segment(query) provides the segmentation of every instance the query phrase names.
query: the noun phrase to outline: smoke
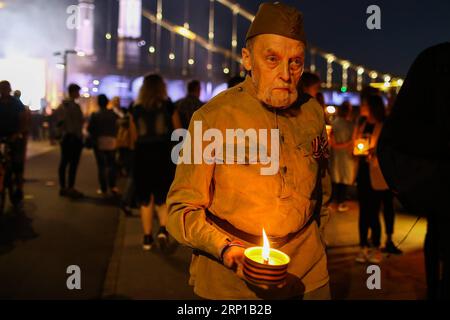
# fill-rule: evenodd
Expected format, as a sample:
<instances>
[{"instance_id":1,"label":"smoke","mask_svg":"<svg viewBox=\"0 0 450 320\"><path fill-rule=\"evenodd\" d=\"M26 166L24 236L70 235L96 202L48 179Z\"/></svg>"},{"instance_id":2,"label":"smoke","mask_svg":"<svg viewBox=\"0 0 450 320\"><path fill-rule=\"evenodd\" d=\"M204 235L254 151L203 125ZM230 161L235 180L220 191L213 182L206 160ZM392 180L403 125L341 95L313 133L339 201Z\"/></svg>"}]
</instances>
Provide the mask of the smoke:
<instances>
[{"instance_id":1,"label":"smoke","mask_svg":"<svg viewBox=\"0 0 450 320\"><path fill-rule=\"evenodd\" d=\"M53 52L73 48L74 44L76 30L69 30L66 26L66 21L68 17L65 9L70 5L77 4L78 0L4 0L5 6L0 12L0 58L19 58L23 57L42 58L50 62L52 58Z\"/></svg>"}]
</instances>

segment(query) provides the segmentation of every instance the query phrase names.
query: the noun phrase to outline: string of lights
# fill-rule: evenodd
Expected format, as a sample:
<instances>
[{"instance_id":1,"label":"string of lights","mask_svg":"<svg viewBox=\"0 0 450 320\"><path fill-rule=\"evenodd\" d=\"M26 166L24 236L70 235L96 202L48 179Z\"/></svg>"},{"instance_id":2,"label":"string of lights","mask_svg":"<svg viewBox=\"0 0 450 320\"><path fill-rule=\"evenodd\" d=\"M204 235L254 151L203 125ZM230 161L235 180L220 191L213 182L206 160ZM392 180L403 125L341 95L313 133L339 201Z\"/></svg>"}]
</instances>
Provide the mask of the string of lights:
<instances>
[{"instance_id":1,"label":"string of lights","mask_svg":"<svg viewBox=\"0 0 450 320\"><path fill-rule=\"evenodd\" d=\"M226 0L210 0L209 17L208 39L205 39L189 29L189 25L187 19L183 26L179 26L162 18L162 0L158 0L158 7L156 15L147 10L143 10L143 16L159 26L183 37L186 44L190 42L189 49L184 49L185 53L183 58L188 57L187 62L190 67L195 63L194 54L194 44L196 43L208 51L207 64L206 66L209 74L211 74L212 68L212 53L222 54L226 60L223 66L223 73L235 72L235 63L241 63L241 58L237 53L237 17L241 16L251 22L254 18L253 14L239 6L239 4ZM392 87L400 87L403 83L403 79L368 68L362 65L353 63L346 59L339 58L335 54L324 51L314 46L309 45L310 63L310 72L317 72L317 57L324 58L327 64L325 86L331 89L333 86L333 74L334 70L333 65L337 64L342 67L342 82L341 91L346 92L348 88L349 69L356 71L356 88L359 92L363 87L364 73L374 82L378 79L382 79L381 88ZM214 44L214 7L215 1L231 10L233 15L232 22L232 33L231 50L218 46ZM169 55L170 60L175 60L175 54L172 50ZM230 68L228 67L227 60L231 62Z\"/></svg>"},{"instance_id":2,"label":"string of lights","mask_svg":"<svg viewBox=\"0 0 450 320\"><path fill-rule=\"evenodd\" d=\"M217 45L202 37L188 29L183 26L176 25L162 18L157 20L157 16L148 10L143 10L142 13L145 18L149 20L153 23L157 24L169 31L175 33L192 41L193 41L202 47L211 52L221 54L228 58L230 58L239 63L241 63L241 57L237 55L232 54L231 50L226 49Z\"/></svg>"}]
</instances>

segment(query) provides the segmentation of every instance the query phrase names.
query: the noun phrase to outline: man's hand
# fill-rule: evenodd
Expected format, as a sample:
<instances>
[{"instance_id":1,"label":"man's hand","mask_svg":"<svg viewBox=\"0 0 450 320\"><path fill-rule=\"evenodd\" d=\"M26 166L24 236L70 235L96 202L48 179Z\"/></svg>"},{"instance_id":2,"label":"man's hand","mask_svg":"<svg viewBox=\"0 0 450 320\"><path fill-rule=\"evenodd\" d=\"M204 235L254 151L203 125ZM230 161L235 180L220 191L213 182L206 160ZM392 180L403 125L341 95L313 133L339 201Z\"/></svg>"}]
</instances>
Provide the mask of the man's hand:
<instances>
[{"instance_id":1,"label":"man's hand","mask_svg":"<svg viewBox=\"0 0 450 320\"><path fill-rule=\"evenodd\" d=\"M245 248L237 246L232 246L227 249L223 255L223 262L226 267L234 270L237 276L242 279L246 281L246 278L243 272L244 254ZM267 290L270 288L266 285L252 285L252 286ZM275 287L279 288L283 288L286 283L283 283Z\"/></svg>"},{"instance_id":2,"label":"man's hand","mask_svg":"<svg viewBox=\"0 0 450 320\"><path fill-rule=\"evenodd\" d=\"M242 247L236 246L232 246L227 249L223 255L223 262L226 267L232 269L237 268L237 270L242 269L241 266L243 265L244 259L244 253L245 249Z\"/></svg>"}]
</instances>

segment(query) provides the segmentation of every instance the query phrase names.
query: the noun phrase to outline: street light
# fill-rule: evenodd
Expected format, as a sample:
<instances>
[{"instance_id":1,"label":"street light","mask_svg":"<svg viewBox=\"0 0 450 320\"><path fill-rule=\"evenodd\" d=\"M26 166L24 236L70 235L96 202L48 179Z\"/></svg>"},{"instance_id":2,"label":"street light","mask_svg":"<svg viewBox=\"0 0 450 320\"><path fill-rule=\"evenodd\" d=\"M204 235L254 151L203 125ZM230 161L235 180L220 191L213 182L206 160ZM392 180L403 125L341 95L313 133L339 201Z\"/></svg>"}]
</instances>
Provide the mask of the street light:
<instances>
[{"instance_id":1,"label":"street light","mask_svg":"<svg viewBox=\"0 0 450 320\"><path fill-rule=\"evenodd\" d=\"M71 54L75 54L78 56L83 57L87 54L86 53L82 51L72 50L65 50L63 51L54 52L53 55L56 56L62 56L63 60L63 62L61 63L57 63L56 68L64 70L63 77L63 93L66 89L67 83L67 73L68 55Z\"/></svg>"}]
</instances>

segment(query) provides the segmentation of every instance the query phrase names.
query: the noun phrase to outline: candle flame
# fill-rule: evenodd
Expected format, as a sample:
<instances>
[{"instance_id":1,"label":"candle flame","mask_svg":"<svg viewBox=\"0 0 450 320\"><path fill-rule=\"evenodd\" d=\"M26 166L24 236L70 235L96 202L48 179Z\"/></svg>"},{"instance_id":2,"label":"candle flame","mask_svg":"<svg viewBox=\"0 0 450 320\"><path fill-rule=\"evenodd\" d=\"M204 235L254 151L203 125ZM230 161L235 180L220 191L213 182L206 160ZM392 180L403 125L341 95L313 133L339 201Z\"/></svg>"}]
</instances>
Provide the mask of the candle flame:
<instances>
[{"instance_id":1,"label":"candle flame","mask_svg":"<svg viewBox=\"0 0 450 320\"><path fill-rule=\"evenodd\" d=\"M359 150L363 150L364 148L364 144L363 143L359 143L357 146Z\"/></svg>"},{"instance_id":2,"label":"candle flame","mask_svg":"<svg viewBox=\"0 0 450 320\"><path fill-rule=\"evenodd\" d=\"M270 248L269 241L265 232L264 227L263 229L263 248L262 253L263 261L269 261L270 252Z\"/></svg>"}]
</instances>

